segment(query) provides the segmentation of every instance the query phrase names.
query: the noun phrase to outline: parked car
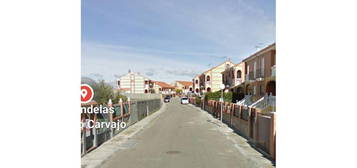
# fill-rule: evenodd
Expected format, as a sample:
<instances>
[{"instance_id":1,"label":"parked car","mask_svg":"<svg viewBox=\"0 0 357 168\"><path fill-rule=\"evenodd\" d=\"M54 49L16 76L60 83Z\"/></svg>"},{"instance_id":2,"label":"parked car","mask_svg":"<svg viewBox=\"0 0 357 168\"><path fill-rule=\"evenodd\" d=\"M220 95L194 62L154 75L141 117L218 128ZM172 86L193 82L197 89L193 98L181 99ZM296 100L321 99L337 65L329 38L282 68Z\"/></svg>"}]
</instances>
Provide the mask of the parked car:
<instances>
[{"instance_id":1,"label":"parked car","mask_svg":"<svg viewBox=\"0 0 357 168\"><path fill-rule=\"evenodd\" d=\"M186 97L182 97L181 100L181 104L188 104L189 102L188 98Z\"/></svg>"},{"instance_id":2,"label":"parked car","mask_svg":"<svg viewBox=\"0 0 357 168\"><path fill-rule=\"evenodd\" d=\"M170 102L171 97L168 95L164 97L164 102L166 103Z\"/></svg>"}]
</instances>

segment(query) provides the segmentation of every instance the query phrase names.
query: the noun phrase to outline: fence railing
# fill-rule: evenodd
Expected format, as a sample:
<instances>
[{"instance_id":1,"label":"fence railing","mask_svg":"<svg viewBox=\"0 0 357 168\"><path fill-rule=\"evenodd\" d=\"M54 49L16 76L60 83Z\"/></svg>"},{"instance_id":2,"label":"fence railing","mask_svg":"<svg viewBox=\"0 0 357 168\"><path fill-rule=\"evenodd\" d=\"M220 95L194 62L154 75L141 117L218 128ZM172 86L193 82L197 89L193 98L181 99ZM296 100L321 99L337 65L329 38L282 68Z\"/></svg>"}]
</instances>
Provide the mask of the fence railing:
<instances>
[{"instance_id":1,"label":"fence railing","mask_svg":"<svg viewBox=\"0 0 357 168\"><path fill-rule=\"evenodd\" d=\"M89 152L95 149L99 146L130 126L141 120L152 113L160 109L162 105L161 99L152 99L150 100L131 101L125 102L119 101L119 103L111 105L111 104L104 106L107 107L113 107L115 113L81 113L81 120L82 124L87 123L88 120L92 120L95 122L112 122L116 123L121 122L126 122L126 127L121 129L117 129L102 127L97 128L95 127L90 128L86 127L81 127L81 155L83 156ZM93 107L98 107L98 104L92 104ZM82 107L91 106L89 105L83 105Z\"/></svg>"},{"instance_id":2,"label":"fence railing","mask_svg":"<svg viewBox=\"0 0 357 168\"><path fill-rule=\"evenodd\" d=\"M264 69L256 69L255 73L254 75L254 71L250 71L250 72L246 74L246 80L254 80L260 78L264 78Z\"/></svg>"},{"instance_id":3,"label":"fence railing","mask_svg":"<svg viewBox=\"0 0 357 168\"><path fill-rule=\"evenodd\" d=\"M223 122L230 126L234 130L240 133L243 137L247 138L250 142L262 151L265 155L275 161L276 139L275 141L276 133L276 128L275 124L276 118L276 113L261 113L260 109L247 106L224 102L223 103L223 107L222 118ZM196 104L195 98L193 97L189 99L190 103L200 107L216 118L220 119L222 102L212 100L204 101L200 101L200 104Z\"/></svg>"}]
</instances>

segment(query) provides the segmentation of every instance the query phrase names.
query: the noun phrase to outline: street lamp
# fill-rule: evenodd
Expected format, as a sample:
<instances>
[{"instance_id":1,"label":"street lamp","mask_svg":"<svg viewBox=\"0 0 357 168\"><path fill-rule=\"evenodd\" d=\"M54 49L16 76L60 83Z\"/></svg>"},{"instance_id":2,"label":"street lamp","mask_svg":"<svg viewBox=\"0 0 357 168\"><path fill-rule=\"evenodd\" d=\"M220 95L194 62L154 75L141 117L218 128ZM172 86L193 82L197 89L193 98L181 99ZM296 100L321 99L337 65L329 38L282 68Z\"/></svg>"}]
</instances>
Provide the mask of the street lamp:
<instances>
[{"instance_id":1,"label":"street lamp","mask_svg":"<svg viewBox=\"0 0 357 168\"><path fill-rule=\"evenodd\" d=\"M227 85L222 84L220 85L221 93L221 101L220 99L221 103L221 114L220 112L221 116L220 114L220 120L223 121L223 106L224 98L223 97L225 88L229 88L231 86L227 84Z\"/></svg>"},{"instance_id":2,"label":"street lamp","mask_svg":"<svg viewBox=\"0 0 357 168\"><path fill-rule=\"evenodd\" d=\"M222 118L223 112L223 102L224 102L223 98L223 94L225 87L225 85L223 84L220 85L221 93L221 101L220 99L221 105L220 120L223 121L223 116Z\"/></svg>"}]
</instances>

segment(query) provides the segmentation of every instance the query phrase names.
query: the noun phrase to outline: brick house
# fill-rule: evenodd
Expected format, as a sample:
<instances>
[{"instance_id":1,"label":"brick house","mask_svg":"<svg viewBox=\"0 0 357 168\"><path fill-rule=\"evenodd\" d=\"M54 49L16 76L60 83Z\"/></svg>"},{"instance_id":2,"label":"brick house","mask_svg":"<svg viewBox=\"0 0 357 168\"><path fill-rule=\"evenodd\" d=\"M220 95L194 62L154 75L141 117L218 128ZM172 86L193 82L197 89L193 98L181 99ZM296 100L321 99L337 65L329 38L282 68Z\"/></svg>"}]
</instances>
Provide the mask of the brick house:
<instances>
[{"instance_id":1,"label":"brick house","mask_svg":"<svg viewBox=\"0 0 357 168\"><path fill-rule=\"evenodd\" d=\"M276 83L275 80L276 57L276 47L275 43L274 43L260 50L242 61L245 63L245 80L244 93L253 95L255 98L259 98L265 95L266 93L275 96L276 93L275 88Z\"/></svg>"}]
</instances>

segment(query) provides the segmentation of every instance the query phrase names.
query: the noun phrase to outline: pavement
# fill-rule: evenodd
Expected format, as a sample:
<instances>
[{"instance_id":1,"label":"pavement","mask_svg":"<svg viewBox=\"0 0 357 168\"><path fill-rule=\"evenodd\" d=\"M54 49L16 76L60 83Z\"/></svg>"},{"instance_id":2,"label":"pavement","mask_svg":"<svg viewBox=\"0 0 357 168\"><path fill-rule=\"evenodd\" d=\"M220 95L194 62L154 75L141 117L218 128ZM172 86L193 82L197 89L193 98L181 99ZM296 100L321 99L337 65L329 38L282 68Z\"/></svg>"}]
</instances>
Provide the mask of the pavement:
<instances>
[{"instance_id":1,"label":"pavement","mask_svg":"<svg viewBox=\"0 0 357 168\"><path fill-rule=\"evenodd\" d=\"M225 124L214 118L206 112L198 108L191 105L180 105L179 99L175 99L171 102L166 104L162 110L153 114L125 130L107 143L107 150L97 149L102 152L93 151L90 156L82 160L82 167L123 168L218 168L267 168L274 167L271 161L267 159L248 144L247 140L235 133ZM110 155L105 153L110 150ZM98 157L100 161L94 161Z\"/></svg>"}]
</instances>

